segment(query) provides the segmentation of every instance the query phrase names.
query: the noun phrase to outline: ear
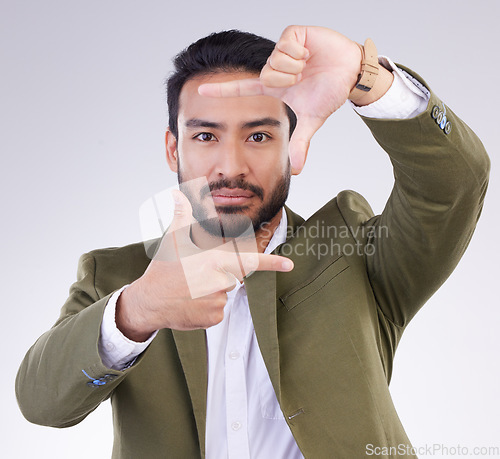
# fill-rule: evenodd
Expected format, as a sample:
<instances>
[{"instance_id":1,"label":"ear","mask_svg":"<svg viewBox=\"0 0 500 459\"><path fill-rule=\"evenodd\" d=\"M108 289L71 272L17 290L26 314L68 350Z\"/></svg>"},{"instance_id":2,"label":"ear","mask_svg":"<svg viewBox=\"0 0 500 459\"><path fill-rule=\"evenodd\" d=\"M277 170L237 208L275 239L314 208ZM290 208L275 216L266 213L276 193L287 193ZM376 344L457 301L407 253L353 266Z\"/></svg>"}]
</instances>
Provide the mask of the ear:
<instances>
[{"instance_id":1,"label":"ear","mask_svg":"<svg viewBox=\"0 0 500 459\"><path fill-rule=\"evenodd\" d=\"M178 172L178 161L177 142L175 137L169 129L167 129L165 134L166 154L166 158L169 166L172 171L176 173Z\"/></svg>"}]
</instances>

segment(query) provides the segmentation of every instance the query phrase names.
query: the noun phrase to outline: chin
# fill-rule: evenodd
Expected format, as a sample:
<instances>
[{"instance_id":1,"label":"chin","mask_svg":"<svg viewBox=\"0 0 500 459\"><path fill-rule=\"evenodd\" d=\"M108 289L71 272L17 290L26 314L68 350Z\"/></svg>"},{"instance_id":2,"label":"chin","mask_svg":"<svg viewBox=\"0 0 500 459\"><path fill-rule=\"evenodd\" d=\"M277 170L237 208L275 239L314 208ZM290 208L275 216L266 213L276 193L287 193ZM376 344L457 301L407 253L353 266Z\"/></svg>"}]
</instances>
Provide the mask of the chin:
<instances>
[{"instance_id":1,"label":"chin","mask_svg":"<svg viewBox=\"0 0 500 459\"><path fill-rule=\"evenodd\" d=\"M210 218L199 221L200 226L206 231L213 236L227 238L232 238L254 236L254 225L252 219L246 215L231 208L231 212L221 212L217 208L218 216L214 218Z\"/></svg>"}]
</instances>

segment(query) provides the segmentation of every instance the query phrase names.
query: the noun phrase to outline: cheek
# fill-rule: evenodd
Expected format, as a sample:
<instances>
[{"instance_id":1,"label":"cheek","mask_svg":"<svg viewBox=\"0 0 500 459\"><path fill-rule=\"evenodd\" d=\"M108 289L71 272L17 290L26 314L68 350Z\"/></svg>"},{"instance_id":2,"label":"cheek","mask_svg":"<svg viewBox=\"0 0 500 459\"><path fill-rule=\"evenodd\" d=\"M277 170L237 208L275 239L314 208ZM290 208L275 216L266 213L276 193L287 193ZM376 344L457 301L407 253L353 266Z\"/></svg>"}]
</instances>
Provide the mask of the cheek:
<instances>
[{"instance_id":1,"label":"cheek","mask_svg":"<svg viewBox=\"0 0 500 459\"><path fill-rule=\"evenodd\" d=\"M192 179L204 176L208 176L213 166L210 162L210 158L206 155L199 154L193 149L188 149L182 142L179 143L178 156L178 166L183 176L184 177Z\"/></svg>"}]
</instances>

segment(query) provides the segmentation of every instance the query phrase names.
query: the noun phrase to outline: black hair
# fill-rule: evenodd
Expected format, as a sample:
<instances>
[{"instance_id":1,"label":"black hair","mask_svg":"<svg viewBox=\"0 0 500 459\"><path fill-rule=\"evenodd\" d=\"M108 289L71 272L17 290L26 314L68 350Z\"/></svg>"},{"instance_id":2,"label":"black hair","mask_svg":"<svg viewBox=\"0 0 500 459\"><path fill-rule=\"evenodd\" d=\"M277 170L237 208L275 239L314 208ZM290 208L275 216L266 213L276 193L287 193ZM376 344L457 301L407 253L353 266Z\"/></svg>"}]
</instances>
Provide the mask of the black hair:
<instances>
[{"instance_id":1,"label":"black hair","mask_svg":"<svg viewBox=\"0 0 500 459\"><path fill-rule=\"evenodd\" d=\"M187 81L197 76L220 72L236 72L241 71L259 74L276 45L273 41L254 34L237 30L230 30L211 34L193 43L177 55L174 59L174 72L166 79L168 114L169 112L169 129L177 140L178 136L178 117L180 92ZM290 126L290 137L295 129L297 120L295 114L289 106L285 104Z\"/></svg>"}]
</instances>

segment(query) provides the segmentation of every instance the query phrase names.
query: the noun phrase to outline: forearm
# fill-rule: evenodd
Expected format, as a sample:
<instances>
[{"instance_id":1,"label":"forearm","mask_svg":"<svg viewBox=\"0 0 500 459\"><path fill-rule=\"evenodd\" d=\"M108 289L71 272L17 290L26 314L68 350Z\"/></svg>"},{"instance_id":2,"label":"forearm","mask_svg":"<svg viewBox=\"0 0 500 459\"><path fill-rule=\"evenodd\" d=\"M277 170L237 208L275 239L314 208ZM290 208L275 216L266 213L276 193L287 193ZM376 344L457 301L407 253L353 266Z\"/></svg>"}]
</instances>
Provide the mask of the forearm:
<instances>
[{"instance_id":1,"label":"forearm","mask_svg":"<svg viewBox=\"0 0 500 459\"><path fill-rule=\"evenodd\" d=\"M121 373L106 368L102 363L97 350L97 344L99 336L99 326L107 299L103 298L76 314L69 316L39 338L26 355L19 369L16 380L16 395L23 415L31 422L38 424L61 427L73 425L79 422L109 396L114 387L119 383ZM106 376L105 384L93 387L87 383Z\"/></svg>"},{"instance_id":2,"label":"forearm","mask_svg":"<svg viewBox=\"0 0 500 459\"><path fill-rule=\"evenodd\" d=\"M433 106L444 107L432 93L427 109L416 117L406 120L388 120L364 119L377 141L389 155L394 168L395 182L394 188L382 215L369 223L384 229L384 237L375 238L371 241L375 249L375 256L366 258L373 288L385 315L397 324L403 327L450 274L466 249L480 214L487 185L490 163L482 144L475 134L447 107L447 116L452 128L447 135L431 116Z\"/></svg>"},{"instance_id":3,"label":"forearm","mask_svg":"<svg viewBox=\"0 0 500 459\"><path fill-rule=\"evenodd\" d=\"M92 254L85 254L80 258L77 276L78 280L72 285L69 297L62 308L60 317L54 327L41 336L27 353L19 369L16 380L16 394L20 408L26 418L33 423L52 426L63 427L76 424L107 398L130 370L122 371L114 371L104 365L98 350L101 325L106 304L114 291L118 289L120 280L109 282L103 286L96 285L96 260ZM115 264L101 268L104 272L118 272ZM113 253L104 257L110 260L116 260ZM115 263L123 267L119 260Z\"/></svg>"}]
</instances>

